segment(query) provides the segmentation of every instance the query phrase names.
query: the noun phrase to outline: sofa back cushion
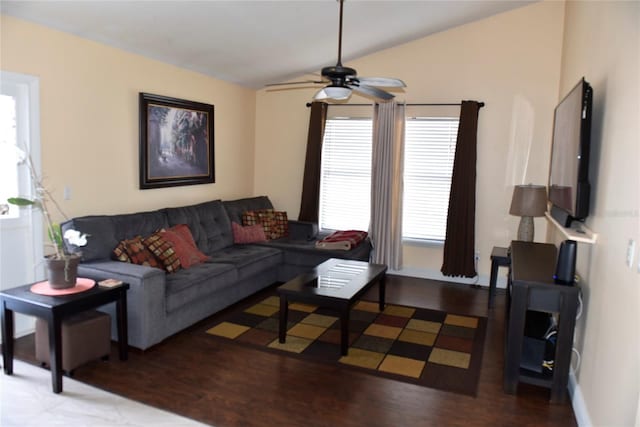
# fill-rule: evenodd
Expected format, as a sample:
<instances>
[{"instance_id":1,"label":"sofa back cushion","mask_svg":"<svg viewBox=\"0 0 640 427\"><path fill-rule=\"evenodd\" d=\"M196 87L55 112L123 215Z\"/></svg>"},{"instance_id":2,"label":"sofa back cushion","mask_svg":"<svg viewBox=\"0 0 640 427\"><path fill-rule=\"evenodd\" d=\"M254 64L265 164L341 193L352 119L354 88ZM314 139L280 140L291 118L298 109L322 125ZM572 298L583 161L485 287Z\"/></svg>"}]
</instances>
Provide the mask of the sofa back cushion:
<instances>
[{"instance_id":1,"label":"sofa back cushion","mask_svg":"<svg viewBox=\"0 0 640 427\"><path fill-rule=\"evenodd\" d=\"M224 201L223 203L230 220L239 224L242 224L242 216L243 212L267 209L273 209L273 206L270 200L267 196L257 196L259 197L246 198L230 201Z\"/></svg>"},{"instance_id":2,"label":"sofa back cushion","mask_svg":"<svg viewBox=\"0 0 640 427\"><path fill-rule=\"evenodd\" d=\"M153 211L132 214L89 216L74 218L61 224L63 232L70 228L88 234L87 245L79 247L70 244L65 240L66 248L73 252L81 252L83 261L103 260L111 258L112 252L119 242L126 239L131 239L137 236L147 236L160 229L168 226L165 214L161 211Z\"/></svg>"},{"instance_id":3,"label":"sofa back cushion","mask_svg":"<svg viewBox=\"0 0 640 427\"><path fill-rule=\"evenodd\" d=\"M231 227L231 223L221 200L215 200L185 207L168 208L164 210L167 216L169 226L174 226L180 224L187 224L198 248L207 255L233 244L233 237Z\"/></svg>"}]
</instances>

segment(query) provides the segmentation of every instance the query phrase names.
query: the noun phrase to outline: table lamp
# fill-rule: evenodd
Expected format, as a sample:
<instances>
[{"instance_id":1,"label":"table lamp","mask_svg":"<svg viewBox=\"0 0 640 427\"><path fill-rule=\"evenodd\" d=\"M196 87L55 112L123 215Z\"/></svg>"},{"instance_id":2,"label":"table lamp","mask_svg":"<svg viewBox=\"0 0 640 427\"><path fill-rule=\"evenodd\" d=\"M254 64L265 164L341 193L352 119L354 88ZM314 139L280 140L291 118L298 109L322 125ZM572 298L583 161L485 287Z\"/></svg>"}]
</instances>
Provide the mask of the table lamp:
<instances>
[{"instance_id":1,"label":"table lamp","mask_svg":"<svg viewBox=\"0 0 640 427\"><path fill-rule=\"evenodd\" d=\"M537 217L544 216L547 206L547 200L546 187L538 185L528 184L530 185L515 185L509 214L522 217L518 229L517 240L531 242L534 237L534 224L533 217Z\"/></svg>"}]
</instances>

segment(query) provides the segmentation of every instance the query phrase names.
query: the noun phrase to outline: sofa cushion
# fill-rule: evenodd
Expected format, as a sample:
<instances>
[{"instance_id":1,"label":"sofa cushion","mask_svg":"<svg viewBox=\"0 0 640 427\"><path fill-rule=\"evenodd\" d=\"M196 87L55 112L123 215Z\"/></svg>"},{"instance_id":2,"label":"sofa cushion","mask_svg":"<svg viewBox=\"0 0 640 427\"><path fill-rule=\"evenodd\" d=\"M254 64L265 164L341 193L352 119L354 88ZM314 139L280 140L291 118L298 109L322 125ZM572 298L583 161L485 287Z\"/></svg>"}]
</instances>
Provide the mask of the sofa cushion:
<instances>
[{"instance_id":1,"label":"sofa cushion","mask_svg":"<svg viewBox=\"0 0 640 427\"><path fill-rule=\"evenodd\" d=\"M234 244L247 244L252 243L263 242L267 240L263 226L260 224L245 226L244 227L235 222L232 222L232 228L234 239Z\"/></svg>"},{"instance_id":2,"label":"sofa cushion","mask_svg":"<svg viewBox=\"0 0 640 427\"><path fill-rule=\"evenodd\" d=\"M120 241L133 238L138 235L147 236L160 229L168 226L167 219L163 211L153 211L132 214L89 216L74 218L61 224L62 230L73 229L90 236L86 245L81 247L69 244L65 239L65 245L70 252L82 252L82 261L102 260L111 258L111 253Z\"/></svg>"},{"instance_id":3,"label":"sofa cushion","mask_svg":"<svg viewBox=\"0 0 640 427\"><path fill-rule=\"evenodd\" d=\"M220 199L195 205L165 209L169 226L174 226L180 224L187 224L192 234L197 247L206 254L210 254L216 251L233 244L233 239L230 220Z\"/></svg>"},{"instance_id":4,"label":"sofa cushion","mask_svg":"<svg viewBox=\"0 0 640 427\"><path fill-rule=\"evenodd\" d=\"M239 279L241 280L260 273L271 268L276 267L282 262L282 252L274 248L258 245L234 245L216 252L212 254L212 258L217 262L233 265L238 271Z\"/></svg>"},{"instance_id":5,"label":"sofa cushion","mask_svg":"<svg viewBox=\"0 0 640 427\"><path fill-rule=\"evenodd\" d=\"M174 274L166 275L166 308L167 312L173 312L181 307L198 300L209 297L219 290L234 285L238 279L238 273L236 269L233 265L214 262L206 262L194 266L188 269L183 269Z\"/></svg>"}]
</instances>

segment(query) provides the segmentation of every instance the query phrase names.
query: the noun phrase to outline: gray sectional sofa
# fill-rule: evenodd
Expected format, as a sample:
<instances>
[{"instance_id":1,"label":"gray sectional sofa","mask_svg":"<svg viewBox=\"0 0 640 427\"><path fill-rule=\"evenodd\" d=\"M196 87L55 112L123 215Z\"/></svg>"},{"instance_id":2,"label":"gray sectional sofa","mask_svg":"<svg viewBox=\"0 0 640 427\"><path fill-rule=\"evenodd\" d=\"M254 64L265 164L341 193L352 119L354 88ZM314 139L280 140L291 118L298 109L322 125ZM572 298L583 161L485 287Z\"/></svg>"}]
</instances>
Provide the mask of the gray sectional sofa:
<instances>
[{"instance_id":1,"label":"gray sectional sofa","mask_svg":"<svg viewBox=\"0 0 640 427\"><path fill-rule=\"evenodd\" d=\"M265 196L230 201L216 200L189 206L168 208L147 212L116 215L85 216L72 219L62 224L63 231L71 228L90 235L87 245L81 248L69 247L70 250L83 252L78 275L98 280L109 278L119 279L131 285L127 296L129 344L144 350L195 323L260 290L277 282L284 282L332 257L368 261L372 245L368 240L350 251L328 251L315 248L315 242L321 238L316 224L289 220L289 236L261 243L238 245L233 242L231 222L241 223L242 213L249 210L273 208L271 201ZM122 239L130 239L138 235L146 236L160 229L178 224L188 224L199 250L211 257L209 261L169 274L161 269L112 260L112 251ZM114 308L112 304L103 308L115 321ZM116 331L115 322L111 331Z\"/></svg>"}]
</instances>

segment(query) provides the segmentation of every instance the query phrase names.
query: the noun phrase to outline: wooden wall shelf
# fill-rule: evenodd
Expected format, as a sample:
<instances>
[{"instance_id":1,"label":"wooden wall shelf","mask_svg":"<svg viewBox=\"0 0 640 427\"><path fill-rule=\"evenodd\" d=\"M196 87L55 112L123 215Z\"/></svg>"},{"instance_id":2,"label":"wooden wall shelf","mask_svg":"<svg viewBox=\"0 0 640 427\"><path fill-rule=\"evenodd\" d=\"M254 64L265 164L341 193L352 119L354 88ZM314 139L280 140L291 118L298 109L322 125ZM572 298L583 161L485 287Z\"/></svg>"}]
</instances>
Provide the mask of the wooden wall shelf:
<instances>
[{"instance_id":1,"label":"wooden wall shelf","mask_svg":"<svg viewBox=\"0 0 640 427\"><path fill-rule=\"evenodd\" d=\"M569 228L564 227L561 225L547 212L545 215L548 221L551 223L568 239L583 243L591 244L595 244L597 239L598 234L587 228L584 224L578 224L577 226L573 226Z\"/></svg>"}]
</instances>

